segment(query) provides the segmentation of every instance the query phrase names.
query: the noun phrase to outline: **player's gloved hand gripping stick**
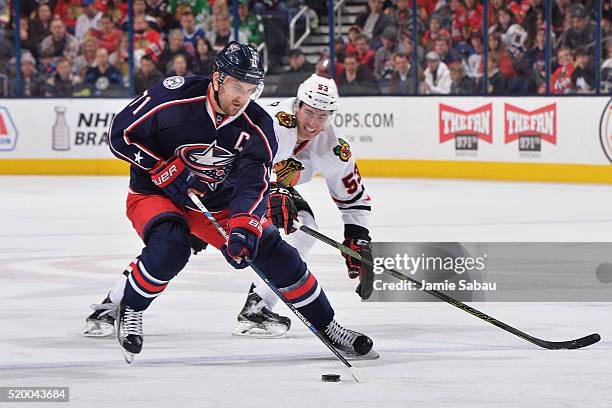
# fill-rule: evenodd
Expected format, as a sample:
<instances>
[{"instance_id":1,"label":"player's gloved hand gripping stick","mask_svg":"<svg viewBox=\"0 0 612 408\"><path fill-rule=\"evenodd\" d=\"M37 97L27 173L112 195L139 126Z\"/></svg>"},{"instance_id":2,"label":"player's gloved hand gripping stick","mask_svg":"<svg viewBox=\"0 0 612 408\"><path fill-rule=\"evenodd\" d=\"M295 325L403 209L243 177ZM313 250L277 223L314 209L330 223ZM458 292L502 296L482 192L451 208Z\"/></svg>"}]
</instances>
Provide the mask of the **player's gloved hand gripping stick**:
<instances>
[{"instance_id":1,"label":"player's gloved hand gripping stick","mask_svg":"<svg viewBox=\"0 0 612 408\"><path fill-rule=\"evenodd\" d=\"M384 268L385 272L400 280L412 282L425 292L437 298L500 328L540 347L548 349L576 349L585 347L593 344L597 342L601 339L600 335L596 333L591 334L578 339L565 341L549 341L540 339L529 335L474 308L439 291L423 289L422 283L393 269ZM373 266L372 259L367 259L352 249L294 220L294 226L303 232L332 246L337 248L343 253L361 261L363 263Z\"/></svg>"},{"instance_id":2,"label":"player's gloved hand gripping stick","mask_svg":"<svg viewBox=\"0 0 612 408\"><path fill-rule=\"evenodd\" d=\"M349 370L353 378L358 382L359 381L354 372L354 368L333 346L317 329L317 328L300 313L294 305L285 299L279 291L267 278L259 269L255 267L251 260L247 257L243 263L248 264L279 298L324 344ZM197 195L190 190L187 194L193 202L216 228L226 241L229 241L230 237L228 233L224 230L218 222L206 208Z\"/></svg>"}]
</instances>

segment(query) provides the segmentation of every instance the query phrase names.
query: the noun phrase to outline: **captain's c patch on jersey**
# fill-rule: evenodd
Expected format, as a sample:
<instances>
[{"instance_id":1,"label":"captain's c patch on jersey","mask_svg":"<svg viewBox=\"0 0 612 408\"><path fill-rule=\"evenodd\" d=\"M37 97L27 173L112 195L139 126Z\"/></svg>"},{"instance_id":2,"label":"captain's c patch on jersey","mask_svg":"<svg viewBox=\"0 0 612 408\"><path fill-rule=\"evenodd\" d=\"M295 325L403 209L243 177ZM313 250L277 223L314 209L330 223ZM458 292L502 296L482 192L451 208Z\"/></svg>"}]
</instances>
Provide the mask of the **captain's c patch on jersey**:
<instances>
[{"instance_id":1,"label":"captain's c patch on jersey","mask_svg":"<svg viewBox=\"0 0 612 408\"><path fill-rule=\"evenodd\" d=\"M297 124L295 116L283 111L279 111L275 116L277 118L280 125L287 128L294 128L298 125Z\"/></svg>"},{"instance_id":2,"label":"captain's c patch on jersey","mask_svg":"<svg viewBox=\"0 0 612 408\"><path fill-rule=\"evenodd\" d=\"M349 144L344 140L340 138L338 138L338 143L339 143L333 150L334 154L339 157L341 161L346 162L349 160L352 154L350 148Z\"/></svg>"}]
</instances>

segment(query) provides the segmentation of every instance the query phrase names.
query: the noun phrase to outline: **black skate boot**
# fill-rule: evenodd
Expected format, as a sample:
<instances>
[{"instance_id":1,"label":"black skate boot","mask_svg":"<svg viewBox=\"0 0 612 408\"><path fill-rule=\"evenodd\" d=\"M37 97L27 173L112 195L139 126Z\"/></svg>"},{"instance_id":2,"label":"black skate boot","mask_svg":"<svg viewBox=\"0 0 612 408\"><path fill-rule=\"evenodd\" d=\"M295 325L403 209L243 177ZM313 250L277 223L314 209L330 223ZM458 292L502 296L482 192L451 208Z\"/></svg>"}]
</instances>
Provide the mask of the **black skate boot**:
<instances>
[{"instance_id":1,"label":"black skate boot","mask_svg":"<svg viewBox=\"0 0 612 408\"><path fill-rule=\"evenodd\" d=\"M86 318L86 325L83 331L83 335L90 337L106 337L111 336L115 333L114 326L118 306L112 303L108 295L102 302L101 304L92 304L93 313Z\"/></svg>"},{"instance_id":2,"label":"black skate boot","mask_svg":"<svg viewBox=\"0 0 612 408\"><path fill-rule=\"evenodd\" d=\"M244 306L237 318L238 323L232 334L242 336L264 338L275 338L284 336L291 326L291 320L284 316L279 315L273 312L265 301L257 294L253 290L255 285L251 285L251 288Z\"/></svg>"},{"instance_id":3,"label":"black skate boot","mask_svg":"<svg viewBox=\"0 0 612 408\"><path fill-rule=\"evenodd\" d=\"M366 335L343 327L334 320L332 321L325 330L323 334L338 351L346 358L359 359L375 359L380 356L372 349L373 345L373 341Z\"/></svg>"},{"instance_id":4,"label":"black skate boot","mask_svg":"<svg viewBox=\"0 0 612 408\"><path fill-rule=\"evenodd\" d=\"M123 354L126 361L129 365L133 361L134 355L140 353L142 349L143 340L142 311L136 311L122 303L119 308L118 315L116 321L116 326L117 338L122 349Z\"/></svg>"}]
</instances>

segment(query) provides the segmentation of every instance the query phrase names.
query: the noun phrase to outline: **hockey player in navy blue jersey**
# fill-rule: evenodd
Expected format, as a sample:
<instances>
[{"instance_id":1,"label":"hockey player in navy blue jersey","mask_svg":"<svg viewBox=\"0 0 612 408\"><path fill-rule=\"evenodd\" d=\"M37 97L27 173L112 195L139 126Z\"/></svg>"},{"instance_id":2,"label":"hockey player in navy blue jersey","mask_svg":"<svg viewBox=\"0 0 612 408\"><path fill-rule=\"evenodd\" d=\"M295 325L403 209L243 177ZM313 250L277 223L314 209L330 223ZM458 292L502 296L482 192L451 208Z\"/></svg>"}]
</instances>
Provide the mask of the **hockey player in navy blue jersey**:
<instances>
[{"instance_id":1,"label":"hockey player in navy blue jersey","mask_svg":"<svg viewBox=\"0 0 612 408\"><path fill-rule=\"evenodd\" d=\"M243 258L249 258L296 308L343 353L354 356L367 355L373 346L369 336L342 327L334 319L334 312L324 292L295 249L280 238L278 231L264 216L268 202L270 171L277 148L272 119L253 99L263 85L264 72L259 54L253 47L231 42L216 56L212 78L175 76L167 78L146 91L115 116L109 132L109 144L114 155L130 163L130 186L127 201L127 216L145 244L141 254L131 263L125 275L95 312L114 320L118 339L128 364L141 351L143 343L142 313L185 266L190 256L190 234L220 249L230 264L239 269L249 266ZM191 202L187 194L192 191L197 193L206 207L229 233L228 242Z\"/></svg>"}]
</instances>

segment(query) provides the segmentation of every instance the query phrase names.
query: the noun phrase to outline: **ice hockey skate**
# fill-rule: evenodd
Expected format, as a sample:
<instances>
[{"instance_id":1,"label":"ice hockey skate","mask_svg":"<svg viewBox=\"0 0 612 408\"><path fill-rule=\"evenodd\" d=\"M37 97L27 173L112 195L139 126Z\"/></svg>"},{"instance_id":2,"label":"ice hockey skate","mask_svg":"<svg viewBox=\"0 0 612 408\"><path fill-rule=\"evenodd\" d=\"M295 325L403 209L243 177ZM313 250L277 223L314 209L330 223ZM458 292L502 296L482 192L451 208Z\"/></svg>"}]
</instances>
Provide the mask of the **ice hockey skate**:
<instances>
[{"instance_id":1,"label":"ice hockey skate","mask_svg":"<svg viewBox=\"0 0 612 408\"><path fill-rule=\"evenodd\" d=\"M372 349L373 345L373 341L367 335L343 327L334 320L332 321L325 330L323 334L330 342L345 358L353 360L353 359L366 360L375 359L379 358L379 354Z\"/></svg>"},{"instance_id":2,"label":"ice hockey skate","mask_svg":"<svg viewBox=\"0 0 612 408\"><path fill-rule=\"evenodd\" d=\"M238 336L242 336L260 338L277 338L285 336L291 325L291 319L277 314L272 311L267 304L257 293L253 292L254 286L251 286L247 299L243 308L237 318L238 323L232 333Z\"/></svg>"},{"instance_id":3,"label":"ice hockey skate","mask_svg":"<svg viewBox=\"0 0 612 408\"><path fill-rule=\"evenodd\" d=\"M115 322L117 307L117 305L113 304L108 296L99 304L92 304L91 307L94 311L86 319L86 324L83 330L83 335L90 337L108 337L114 335L115 331Z\"/></svg>"},{"instance_id":4,"label":"ice hockey skate","mask_svg":"<svg viewBox=\"0 0 612 408\"><path fill-rule=\"evenodd\" d=\"M115 325L116 325L117 338L121 347L125 359L128 364L132 363L135 354L139 354L142 349L143 340L142 311L135 311L130 307L122 303L119 309Z\"/></svg>"}]
</instances>

